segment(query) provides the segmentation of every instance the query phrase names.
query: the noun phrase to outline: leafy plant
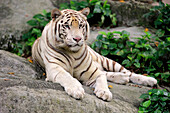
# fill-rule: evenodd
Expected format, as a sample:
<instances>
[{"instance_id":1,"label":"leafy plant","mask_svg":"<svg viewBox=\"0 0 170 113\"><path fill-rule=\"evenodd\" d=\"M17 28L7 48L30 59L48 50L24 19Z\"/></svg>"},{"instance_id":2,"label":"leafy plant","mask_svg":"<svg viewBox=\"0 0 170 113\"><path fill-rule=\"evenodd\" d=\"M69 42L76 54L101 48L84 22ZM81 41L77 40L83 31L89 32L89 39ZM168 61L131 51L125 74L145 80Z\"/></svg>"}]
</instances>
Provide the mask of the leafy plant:
<instances>
[{"instance_id":1,"label":"leafy plant","mask_svg":"<svg viewBox=\"0 0 170 113\"><path fill-rule=\"evenodd\" d=\"M67 8L76 10L80 10L84 8L89 7L90 9L91 10L89 15L88 16L88 21L90 24L90 25L94 24L98 24L100 26L104 26L102 25L107 24L109 27L110 25L115 26L116 24L117 18L116 20L115 14L113 14L111 13L110 4L107 3L107 0L103 1L104 0L91 0L81 1L79 2L75 0L71 0L69 4L60 4L60 9L67 9ZM97 23L94 23L95 22Z\"/></svg>"},{"instance_id":2,"label":"leafy plant","mask_svg":"<svg viewBox=\"0 0 170 113\"><path fill-rule=\"evenodd\" d=\"M121 32L117 31L110 32L106 33L101 31L102 32L98 32L101 34L97 36L96 41L90 46L98 52L102 54L103 56L110 55L108 54L112 55L116 55L124 57L124 53L125 53L124 51L128 52L124 49L124 47L127 40L128 42L129 36L130 34L128 32L124 31ZM114 38L119 35L120 35L120 38Z\"/></svg>"},{"instance_id":3,"label":"leafy plant","mask_svg":"<svg viewBox=\"0 0 170 113\"><path fill-rule=\"evenodd\" d=\"M142 103L140 105L138 113L169 113L170 111L169 107L170 105L170 93L165 90L156 89L152 89L150 90L145 94L143 94L139 97L143 99L144 99Z\"/></svg>"},{"instance_id":4,"label":"leafy plant","mask_svg":"<svg viewBox=\"0 0 170 113\"><path fill-rule=\"evenodd\" d=\"M156 14L156 19L154 21L154 27L159 30L157 32L156 34L160 37L162 37L165 41L166 37L170 36L169 33L170 35L170 25L169 27L170 23L170 4L165 4L160 0L159 5L160 6L155 6L149 10L151 11L143 16L145 16L145 17L149 19L151 16L155 16Z\"/></svg>"},{"instance_id":5,"label":"leafy plant","mask_svg":"<svg viewBox=\"0 0 170 113\"><path fill-rule=\"evenodd\" d=\"M133 71L139 73L146 73L158 79L158 82L165 83L169 83L169 81L170 75L168 71L169 71L170 59L169 60L170 45L169 38L168 38L164 41L160 40L159 37L151 36L152 35L148 32L144 32L147 34L140 37L134 38L138 40L137 42L130 41L129 38L130 34L128 32L124 31L120 32L118 31L114 31L112 32L107 32L109 33L102 32L98 32L101 34L97 36L97 37L96 41L91 45L92 48L98 52L103 55L119 62L124 65L125 65L126 68L130 68ZM116 37L120 37L121 38L116 38Z\"/></svg>"},{"instance_id":6,"label":"leafy plant","mask_svg":"<svg viewBox=\"0 0 170 113\"><path fill-rule=\"evenodd\" d=\"M22 40L16 44L14 50L12 51L16 53L20 56L24 56L25 57L30 56L31 52L31 48L34 42L37 38L41 36L41 33L46 24L51 20L51 14L47 12L44 9L42 13L43 14L38 14L34 15L32 19L28 21L27 20L27 24L31 26L31 29L22 36Z\"/></svg>"}]
</instances>

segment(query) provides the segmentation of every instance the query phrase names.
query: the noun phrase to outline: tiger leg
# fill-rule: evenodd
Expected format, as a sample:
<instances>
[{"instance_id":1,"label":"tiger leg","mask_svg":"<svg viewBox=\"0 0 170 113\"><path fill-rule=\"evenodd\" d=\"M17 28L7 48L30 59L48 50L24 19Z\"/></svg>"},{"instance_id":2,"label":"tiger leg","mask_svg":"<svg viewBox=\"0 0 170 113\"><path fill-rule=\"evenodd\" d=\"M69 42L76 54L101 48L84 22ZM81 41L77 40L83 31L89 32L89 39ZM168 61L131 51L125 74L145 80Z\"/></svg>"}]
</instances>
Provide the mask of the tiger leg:
<instances>
[{"instance_id":1,"label":"tiger leg","mask_svg":"<svg viewBox=\"0 0 170 113\"><path fill-rule=\"evenodd\" d=\"M106 76L108 81L110 81L114 83L123 84L125 84L129 82L129 75L121 72L106 72Z\"/></svg>"},{"instance_id":2,"label":"tiger leg","mask_svg":"<svg viewBox=\"0 0 170 113\"><path fill-rule=\"evenodd\" d=\"M103 100L110 101L112 98L112 94L109 89L108 87L107 80L106 76L102 74L103 75L99 75L96 79L95 88L94 92L95 94L98 98L102 98Z\"/></svg>"},{"instance_id":3,"label":"tiger leg","mask_svg":"<svg viewBox=\"0 0 170 113\"><path fill-rule=\"evenodd\" d=\"M77 99L79 99L83 98L85 93L83 88L80 82L76 79L71 76L70 73L69 73L62 68L61 66L51 63L47 64L46 65L46 70L47 76L46 81L52 81L54 83L58 83L62 86L63 86L67 94Z\"/></svg>"},{"instance_id":4,"label":"tiger leg","mask_svg":"<svg viewBox=\"0 0 170 113\"><path fill-rule=\"evenodd\" d=\"M155 78L151 77L149 77L142 75L134 73L131 73L129 79L130 77L130 81L136 84L148 86L153 86L157 84L157 80Z\"/></svg>"},{"instance_id":5,"label":"tiger leg","mask_svg":"<svg viewBox=\"0 0 170 113\"><path fill-rule=\"evenodd\" d=\"M152 77L148 77L143 75L138 74L129 72L125 73L119 72L106 72L106 74L108 81L115 82L113 83L125 84L129 82L129 81L136 84L148 86L153 86L157 84L157 80L156 79Z\"/></svg>"}]
</instances>

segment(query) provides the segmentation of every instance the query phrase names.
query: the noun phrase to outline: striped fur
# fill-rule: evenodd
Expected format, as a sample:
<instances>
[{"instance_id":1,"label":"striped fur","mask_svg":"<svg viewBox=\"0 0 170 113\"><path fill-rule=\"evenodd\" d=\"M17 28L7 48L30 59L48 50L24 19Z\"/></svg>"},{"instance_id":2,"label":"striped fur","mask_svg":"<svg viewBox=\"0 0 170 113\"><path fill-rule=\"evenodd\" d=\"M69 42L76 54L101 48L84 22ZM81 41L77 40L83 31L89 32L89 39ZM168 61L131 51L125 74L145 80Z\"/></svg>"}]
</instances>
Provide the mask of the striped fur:
<instances>
[{"instance_id":1,"label":"striped fur","mask_svg":"<svg viewBox=\"0 0 170 113\"><path fill-rule=\"evenodd\" d=\"M95 88L94 92L96 96L105 100L109 101L112 99L112 95L108 88L107 81L108 80L115 83L124 84L130 81L138 84L154 86L157 82L154 78L146 77L142 75L138 75L134 73L132 73L116 62L100 55L91 49L85 42L89 36L89 25L86 18L89 12L89 8L86 8L80 11L76 11L67 9L61 11L55 8L52 12L52 20L46 26L43 31L42 36L36 40L32 48L32 55L34 62L40 65L45 68L47 77L46 80L61 84L64 88L67 93L73 97L78 99L83 98L84 94L84 89L79 81L88 86Z\"/></svg>"}]
</instances>

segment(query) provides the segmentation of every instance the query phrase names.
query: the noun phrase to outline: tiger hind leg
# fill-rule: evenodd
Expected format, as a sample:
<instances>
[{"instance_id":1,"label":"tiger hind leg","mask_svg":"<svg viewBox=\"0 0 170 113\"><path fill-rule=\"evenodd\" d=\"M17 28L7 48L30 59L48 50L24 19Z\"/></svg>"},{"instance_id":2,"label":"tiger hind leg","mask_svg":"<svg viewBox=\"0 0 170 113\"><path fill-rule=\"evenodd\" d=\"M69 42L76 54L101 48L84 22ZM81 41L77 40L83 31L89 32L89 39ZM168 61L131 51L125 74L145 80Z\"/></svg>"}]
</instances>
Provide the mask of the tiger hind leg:
<instances>
[{"instance_id":1,"label":"tiger hind leg","mask_svg":"<svg viewBox=\"0 0 170 113\"><path fill-rule=\"evenodd\" d=\"M143 75L132 73L131 73L129 78L132 83L133 81L133 83L147 86L152 86L150 87L157 85L157 80L156 79L152 77L148 77Z\"/></svg>"},{"instance_id":2,"label":"tiger hind leg","mask_svg":"<svg viewBox=\"0 0 170 113\"><path fill-rule=\"evenodd\" d=\"M152 87L153 86L157 84L157 80L156 79L152 77L148 77L143 75L138 74L129 72L128 73L116 72L106 72L107 80L112 82L114 83L125 84L129 82L130 82L141 85L150 86Z\"/></svg>"},{"instance_id":3,"label":"tiger hind leg","mask_svg":"<svg viewBox=\"0 0 170 113\"><path fill-rule=\"evenodd\" d=\"M106 76L108 81L110 81L114 83L123 84L125 84L129 82L129 75L121 72L106 72Z\"/></svg>"}]
</instances>

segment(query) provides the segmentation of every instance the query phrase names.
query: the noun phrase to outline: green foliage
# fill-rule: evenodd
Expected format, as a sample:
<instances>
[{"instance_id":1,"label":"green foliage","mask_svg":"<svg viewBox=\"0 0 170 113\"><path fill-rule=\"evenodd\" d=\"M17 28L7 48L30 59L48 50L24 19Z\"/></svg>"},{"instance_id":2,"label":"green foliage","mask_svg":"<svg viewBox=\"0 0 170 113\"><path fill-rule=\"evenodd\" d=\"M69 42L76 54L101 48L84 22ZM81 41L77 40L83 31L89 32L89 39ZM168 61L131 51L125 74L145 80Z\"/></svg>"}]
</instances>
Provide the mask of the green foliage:
<instances>
[{"instance_id":1,"label":"green foliage","mask_svg":"<svg viewBox=\"0 0 170 113\"><path fill-rule=\"evenodd\" d=\"M100 0L91 0L81 1L79 2L75 0L71 0L69 4L63 3L65 4L60 4L60 9L68 9L66 8L71 9L78 10L78 11L84 8L89 7L90 9L90 13L87 18L88 18L88 22L91 24L89 25L94 24L98 24L99 26L103 26L105 22L106 25L106 23L112 26L115 26L116 24L117 18L116 20L115 14L113 14L111 13L110 4L107 3L107 0L104 1ZM109 19L110 23L108 21Z\"/></svg>"},{"instance_id":2,"label":"green foliage","mask_svg":"<svg viewBox=\"0 0 170 113\"><path fill-rule=\"evenodd\" d=\"M170 112L169 110L170 102L169 104L170 100L170 93L165 90L156 89L152 89L150 90L145 94L143 94L139 97L143 99L144 99L142 103L140 105L138 113L168 113Z\"/></svg>"},{"instance_id":3,"label":"green foliage","mask_svg":"<svg viewBox=\"0 0 170 113\"><path fill-rule=\"evenodd\" d=\"M145 18L149 18L149 17L157 15L155 20L154 21L154 26L157 30L158 28L157 34L158 36L163 38L164 39L168 36L170 36L170 4L164 4L161 0L159 3L159 6L155 6L149 10L151 11L143 16L147 17Z\"/></svg>"},{"instance_id":4,"label":"green foliage","mask_svg":"<svg viewBox=\"0 0 170 113\"><path fill-rule=\"evenodd\" d=\"M42 14L38 14L34 15L32 19L28 21L27 20L27 24L31 26L31 29L27 32L24 34L23 35L21 40L17 45L16 43L14 50L12 51L16 53L20 56L24 56L26 57L30 55L31 53L31 48L34 42L37 38L41 36L42 31L45 26L51 19L51 14L46 12L47 11L43 10Z\"/></svg>"},{"instance_id":5,"label":"green foliage","mask_svg":"<svg viewBox=\"0 0 170 113\"><path fill-rule=\"evenodd\" d=\"M160 40L158 37L153 36L148 32L144 32L147 34L140 37L134 39L138 40L136 43L132 41L128 40L130 35L128 32L124 31L120 32L116 31L111 32L107 32L109 33L102 32L98 32L101 34L97 36L97 37L96 41L91 45L92 48L101 54L119 62L124 65L125 65L126 68L129 68L134 71L138 73L146 73L156 78L162 83L162 82L169 83L170 73L168 72L170 69L170 61L169 56L170 48L170 41L168 37L165 41ZM120 37L121 38L116 38L116 37Z\"/></svg>"}]
</instances>

